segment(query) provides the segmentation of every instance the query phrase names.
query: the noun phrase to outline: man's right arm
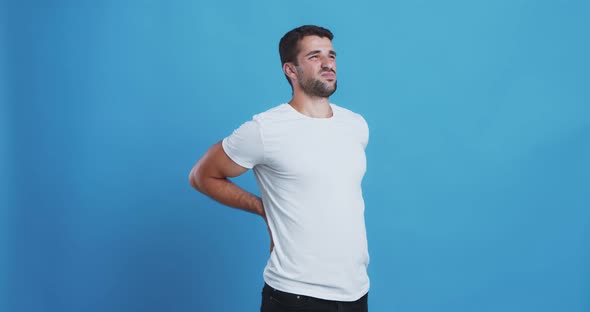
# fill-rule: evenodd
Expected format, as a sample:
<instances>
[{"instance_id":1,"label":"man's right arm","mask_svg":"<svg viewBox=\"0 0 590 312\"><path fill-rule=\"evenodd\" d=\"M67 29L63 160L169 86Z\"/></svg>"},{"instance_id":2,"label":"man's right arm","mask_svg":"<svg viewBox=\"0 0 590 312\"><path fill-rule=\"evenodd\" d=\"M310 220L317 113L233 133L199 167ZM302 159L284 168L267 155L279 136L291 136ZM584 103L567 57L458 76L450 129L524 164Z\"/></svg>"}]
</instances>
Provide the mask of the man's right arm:
<instances>
[{"instance_id":1,"label":"man's right arm","mask_svg":"<svg viewBox=\"0 0 590 312\"><path fill-rule=\"evenodd\" d=\"M239 165L229 158L223 149L221 142L218 142L210 148L191 170L189 177L190 184L198 191L225 205L243 210L260 215L266 220L265 214L262 202L260 198L239 187L228 179L229 178L238 176L246 172L249 169Z\"/></svg>"}]
</instances>

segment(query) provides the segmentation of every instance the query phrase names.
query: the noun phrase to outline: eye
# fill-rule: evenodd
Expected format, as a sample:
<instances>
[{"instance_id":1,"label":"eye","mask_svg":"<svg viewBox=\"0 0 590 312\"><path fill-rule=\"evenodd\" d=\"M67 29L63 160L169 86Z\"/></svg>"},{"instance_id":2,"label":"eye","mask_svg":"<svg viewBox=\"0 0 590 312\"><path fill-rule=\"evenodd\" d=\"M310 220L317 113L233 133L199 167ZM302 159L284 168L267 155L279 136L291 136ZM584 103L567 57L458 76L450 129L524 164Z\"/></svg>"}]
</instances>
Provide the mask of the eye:
<instances>
[{"instance_id":1,"label":"eye","mask_svg":"<svg viewBox=\"0 0 590 312\"><path fill-rule=\"evenodd\" d=\"M318 56L317 55L313 55L308 59L313 60L314 60L318 58Z\"/></svg>"}]
</instances>

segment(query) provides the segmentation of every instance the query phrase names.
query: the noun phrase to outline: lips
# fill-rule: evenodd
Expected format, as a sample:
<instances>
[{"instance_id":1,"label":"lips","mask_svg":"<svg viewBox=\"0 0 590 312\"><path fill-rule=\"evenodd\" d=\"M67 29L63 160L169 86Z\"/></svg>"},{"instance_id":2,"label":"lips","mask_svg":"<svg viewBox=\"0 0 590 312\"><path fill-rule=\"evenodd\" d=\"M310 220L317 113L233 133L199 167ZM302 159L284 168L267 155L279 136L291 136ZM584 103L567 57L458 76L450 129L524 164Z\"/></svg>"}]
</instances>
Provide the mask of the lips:
<instances>
[{"instance_id":1,"label":"lips","mask_svg":"<svg viewBox=\"0 0 590 312\"><path fill-rule=\"evenodd\" d=\"M328 79L335 79L336 77L335 73L333 72L325 72L321 73L321 76Z\"/></svg>"}]
</instances>

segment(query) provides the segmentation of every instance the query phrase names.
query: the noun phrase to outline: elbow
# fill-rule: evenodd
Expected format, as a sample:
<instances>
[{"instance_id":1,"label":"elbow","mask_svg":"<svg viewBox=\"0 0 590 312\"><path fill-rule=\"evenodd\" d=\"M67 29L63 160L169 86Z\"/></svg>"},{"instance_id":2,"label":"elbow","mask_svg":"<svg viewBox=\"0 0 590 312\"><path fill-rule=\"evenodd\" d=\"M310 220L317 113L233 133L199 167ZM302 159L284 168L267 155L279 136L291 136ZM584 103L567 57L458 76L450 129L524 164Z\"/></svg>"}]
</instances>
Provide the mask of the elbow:
<instances>
[{"instance_id":1,"label":"elbow","mask_svg":"<svg viewBox=\"0 0 590 312\"><path fill-rule=\"evenodd\" d=\"M189 183L193 188L202 193L203 192L202 183L200 183L201 180L199 176L199 171L197 167L196 166L190 171L189 176Z\"/></svg>"}]
</instances>

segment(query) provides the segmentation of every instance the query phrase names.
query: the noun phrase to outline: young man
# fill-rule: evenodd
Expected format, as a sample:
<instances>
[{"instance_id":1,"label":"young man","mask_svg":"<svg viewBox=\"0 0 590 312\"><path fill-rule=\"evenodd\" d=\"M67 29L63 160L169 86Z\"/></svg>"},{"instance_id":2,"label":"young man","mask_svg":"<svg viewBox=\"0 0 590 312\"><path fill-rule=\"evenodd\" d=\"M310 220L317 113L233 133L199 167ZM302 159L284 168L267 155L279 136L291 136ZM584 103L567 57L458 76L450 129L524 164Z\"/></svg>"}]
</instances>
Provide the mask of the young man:
<instances>
[{"instance_id":1,"label":"young man","mask_svg":"<svg viewBox=\"0 0 590 312\"><path fill-rule=\"evenodd\" d=\"M214 145L197 163L190 173L190 182L193 187L223 204L260 215L266 221L271 239L271 255L264 271L264 283L261 311L298 311L303 308L307 311L366 311L369 282L366 270L369 261L364 218L364 204L361 188L361 182L366 169L365 148L368 142L368 126L360 115L330 103L329 97L337 88L336 54L332 45L333 34L325 28L307 25L289 31L280 41L279 50L284 73L292 87L293 93L291 101L254 116L221 142ZM228 179L242 174L252 167L262 193L260 198L240 188Z\"/></svg>"}]
</instances>

